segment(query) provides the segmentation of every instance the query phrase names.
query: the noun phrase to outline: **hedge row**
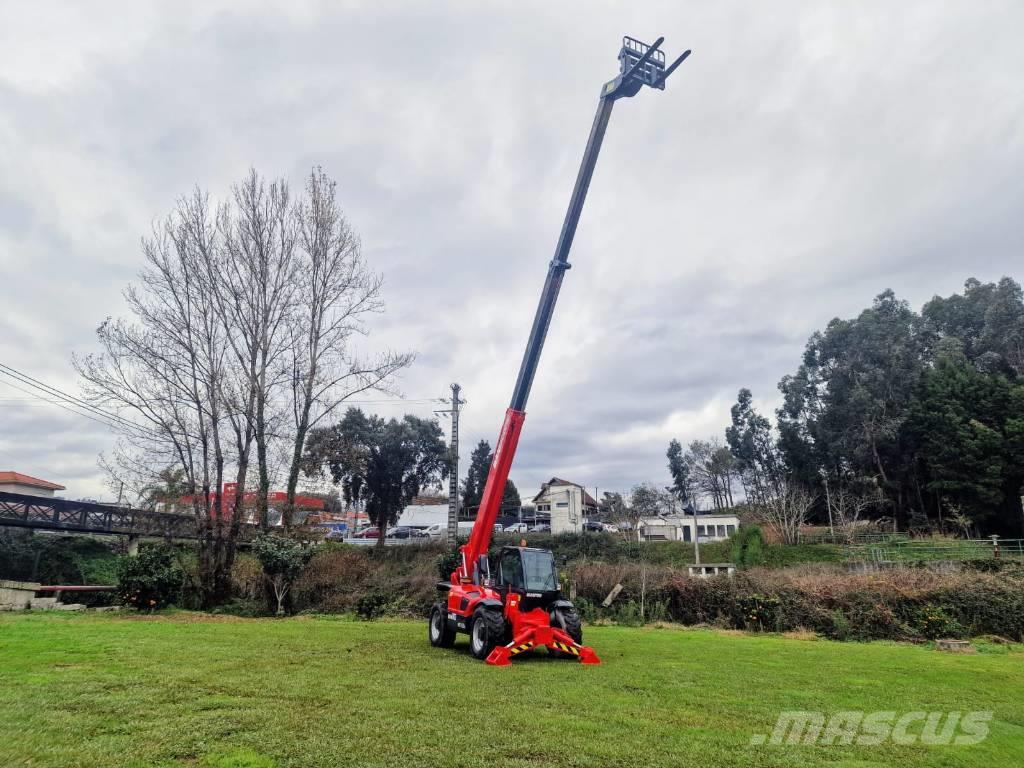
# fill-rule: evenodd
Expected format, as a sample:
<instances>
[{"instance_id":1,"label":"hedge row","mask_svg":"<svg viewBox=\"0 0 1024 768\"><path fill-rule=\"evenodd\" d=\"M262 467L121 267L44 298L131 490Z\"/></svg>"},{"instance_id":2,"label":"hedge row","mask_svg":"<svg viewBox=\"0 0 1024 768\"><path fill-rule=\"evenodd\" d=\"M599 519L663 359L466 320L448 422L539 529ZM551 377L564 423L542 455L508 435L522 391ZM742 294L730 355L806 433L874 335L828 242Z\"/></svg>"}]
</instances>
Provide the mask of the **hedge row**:
<instances>
[{"instance_id":1,"label":"hedge row","mask_svg":"<svg viewBox=\"0 0 1024 768\"><path fill-rule=\"evenodd\" d=\"M588 621L607 620L629 624L666 620L689 625L705 624L752 631L809 630L831 638L858 640L883 639L911 640L940 637L961 637L991 634L1024 641L1024 570L1010 563L994 567L990 560L949 573L920 567L864 574L852 573L836 565L808 565L780 570L756 569L705 579L689 578L684 571L665 565L582 560L570 564L563 572L576 594L576 602ZM380 615L423 616L437 598L438 562L445 554L436 547L393 548L381 552L331 545L315 554L294 588L294 611L354 613L369 619ZM248 557L241 557L234 573L240 599L261 600L260 570ZM616 583L624 586L609 609L600 605Z\"/></svg>"},{"instance_id":2,"label":"hedge row","mask_svg":"<svg viewBox=\"0 0 1024 768\"><path fill-rule=\"evenodd\" d=\"M806 566L781 570L754 569L731 576L692 579L670 569L632 565L584 564L573 571L579 602L589 619L648 620L666 619L687 625L706 624L736 629L760 631L809 630L831 638L861 640L881 639L910 640L941 637L963 637L993 634L1019 641L1024 640L1024 572L1012 566L993 572L988 560L983 563L988 572L968 566L956 572L941 572L924 568L907 568L859 575L834 566ZM624 587L611 609L600 608L600 603L617 582Z\"/></svg>"}]
</instances>

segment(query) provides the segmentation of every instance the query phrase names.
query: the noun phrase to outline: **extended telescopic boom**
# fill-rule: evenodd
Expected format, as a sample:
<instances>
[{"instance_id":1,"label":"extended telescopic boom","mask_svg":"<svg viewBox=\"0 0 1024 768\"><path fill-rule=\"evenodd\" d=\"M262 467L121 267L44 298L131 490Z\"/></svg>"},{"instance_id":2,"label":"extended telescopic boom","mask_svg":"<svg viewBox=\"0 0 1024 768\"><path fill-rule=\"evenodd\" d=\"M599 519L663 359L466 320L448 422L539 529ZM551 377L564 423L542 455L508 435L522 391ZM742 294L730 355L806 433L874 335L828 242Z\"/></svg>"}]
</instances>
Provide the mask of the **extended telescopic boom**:
<instances>
[{"instance_id":1,"label":"extended telescopic boom","mask_svg":"<svg viewBox=\"0 0 1024 768\"><path fill-rule=\"evenodd\" d=\"M560 234L542 292L509 407L499 435L476 519L469 542L461 548L463 561L452 575L452 581L479 580L479 560L488 550L525 416L525 409L565 271L570 268L568 257L614 103L617 99L634 96L644 85L663 91L666 78L691 54L688 49L666 68L666 58L660 47L664 38L660 37L650 46L626 36L619 54L620 74L602 87L597 110Z\"/></svg>"}]
</instances>

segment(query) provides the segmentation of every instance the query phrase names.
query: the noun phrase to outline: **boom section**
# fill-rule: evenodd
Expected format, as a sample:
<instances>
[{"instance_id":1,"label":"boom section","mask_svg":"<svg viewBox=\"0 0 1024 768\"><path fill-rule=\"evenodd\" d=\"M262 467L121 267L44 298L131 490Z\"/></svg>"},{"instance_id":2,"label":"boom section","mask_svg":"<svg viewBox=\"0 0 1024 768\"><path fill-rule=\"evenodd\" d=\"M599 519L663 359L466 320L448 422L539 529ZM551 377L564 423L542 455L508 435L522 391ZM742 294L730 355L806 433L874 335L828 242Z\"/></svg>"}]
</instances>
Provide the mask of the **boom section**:
<instances>
[{"instance_id":1,"label":"boom section","mask_svg":"<svg viewBox=\"0 0 1024 768\"><path fill-rule=\"evenodd\" d=\"M619 54L620 74L601 88L597 109L554 253L550 263L508 409L500 432L470 539L461 549L461 563L452 576L452 583L471 581L478 583L486 574L481 574L481 558L486 554L493 536L493 529L500 512L504 491L525 417L525 410L565 272L571 267L568 258L615 101L634 95L644 86L662 90L667 78L691 53L688 49L667 68L664 53L659 50L663 38L659 38L651 46L626 36Z\"/></svg>"}]
</instances>

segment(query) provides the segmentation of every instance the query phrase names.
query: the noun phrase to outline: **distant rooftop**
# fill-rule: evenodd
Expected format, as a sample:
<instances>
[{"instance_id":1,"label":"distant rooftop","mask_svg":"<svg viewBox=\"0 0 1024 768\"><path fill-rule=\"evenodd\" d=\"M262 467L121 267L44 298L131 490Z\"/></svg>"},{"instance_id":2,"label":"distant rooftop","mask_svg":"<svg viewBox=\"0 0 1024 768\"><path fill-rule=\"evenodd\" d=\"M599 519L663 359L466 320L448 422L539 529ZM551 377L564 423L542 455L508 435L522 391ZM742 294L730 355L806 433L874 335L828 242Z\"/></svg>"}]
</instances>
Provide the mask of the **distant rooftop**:
<instances>
[{"instance_id":1,"label":"distant rooftop","mask_svg":"<svg viewBox=\"0 0 1024 768\"><path fill-rule=\"evenodd\" d=\"M589 494L584 486L558 477L552 477L550 481L542 484L540 492L532 499L535 503L548 492L549 488L561 486L569 486L579 488L583 491L584 506L598 506L598 502Z\"/></svg>"},{"instance_id":2,"label":"distant rooftop","mask_svg":"<svg viewBox=\"0 0 1024 768\"><path fill-rule=\"evenodd\" d=\"M48 490L59 491L65 490L64 486L17 472L11 471L0 471L0 485L9 484L14 484L30 486Z\"/></svg>"},{"instance_id":3,"label":"distant rooftop","mask_svg":"<svg viewBox=\"0 0 1024 768\"><path fill-rule=\"evenodd\" d=\"M412 506L448 505L449 501L447 496L421 495L413 498L411 502Z\"/></svg>"}]
</instances>

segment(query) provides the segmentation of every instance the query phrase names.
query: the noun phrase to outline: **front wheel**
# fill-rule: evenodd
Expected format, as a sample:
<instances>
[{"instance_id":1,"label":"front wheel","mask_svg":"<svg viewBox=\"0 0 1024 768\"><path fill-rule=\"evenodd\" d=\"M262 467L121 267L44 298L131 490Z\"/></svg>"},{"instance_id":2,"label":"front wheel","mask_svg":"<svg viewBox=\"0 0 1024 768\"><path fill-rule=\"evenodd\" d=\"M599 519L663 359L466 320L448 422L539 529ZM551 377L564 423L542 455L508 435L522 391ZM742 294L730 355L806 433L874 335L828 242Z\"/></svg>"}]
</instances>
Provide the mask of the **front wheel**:
<instances>
[{"instance_id":1,"label":"front wheel","mask_svg":"<svg viewBox=\"0 0 1024 768\"><path fill-rule=\"evenodd\" d=\"M443 647L448 648L453 646L455 639L455 633L448 625L446 613L442 605L439 603L434 605L430 613L428 630L430 643L435 647Z\"/></svg>"},{"instance_id":2,"label":"front wheel","mask_svg":"<svg viewBox=\"0 0 1024 768\"><path fill-rule=\"evenodd\" d=\"M483 660L487 658L496 645L500 643L505 632L505 623L501 614L496 611L483 608L478 608L474 614L470 634L470 649L473 656L478 659Z\"/></svg>"},{"instance_id":3,"label":"front wheel","mask_svg":"<svg viewBox=\"0 0 1024 768\"><path fill-rule=\"evenodd\" d=\"M561 629L572 638L575 643L582 645L583 638L581 618L575 608L562 607L556 608L551 612L550 621L552 627ZM550 648L549 653L553 656L560 657L566 657L570 655Z\"/></svg>"},{"instance_id":4,"label":"front wheel","mask_svg":"<svg viewBox=\"0 0 1024 768\"><path fill-rule=\"evenodd\" d=\"M575 608L562 608L554 610L553 625L561 627L578 644L582 645L583 638L582 623L581 619Z\"/></svg>"}]
</instances>

